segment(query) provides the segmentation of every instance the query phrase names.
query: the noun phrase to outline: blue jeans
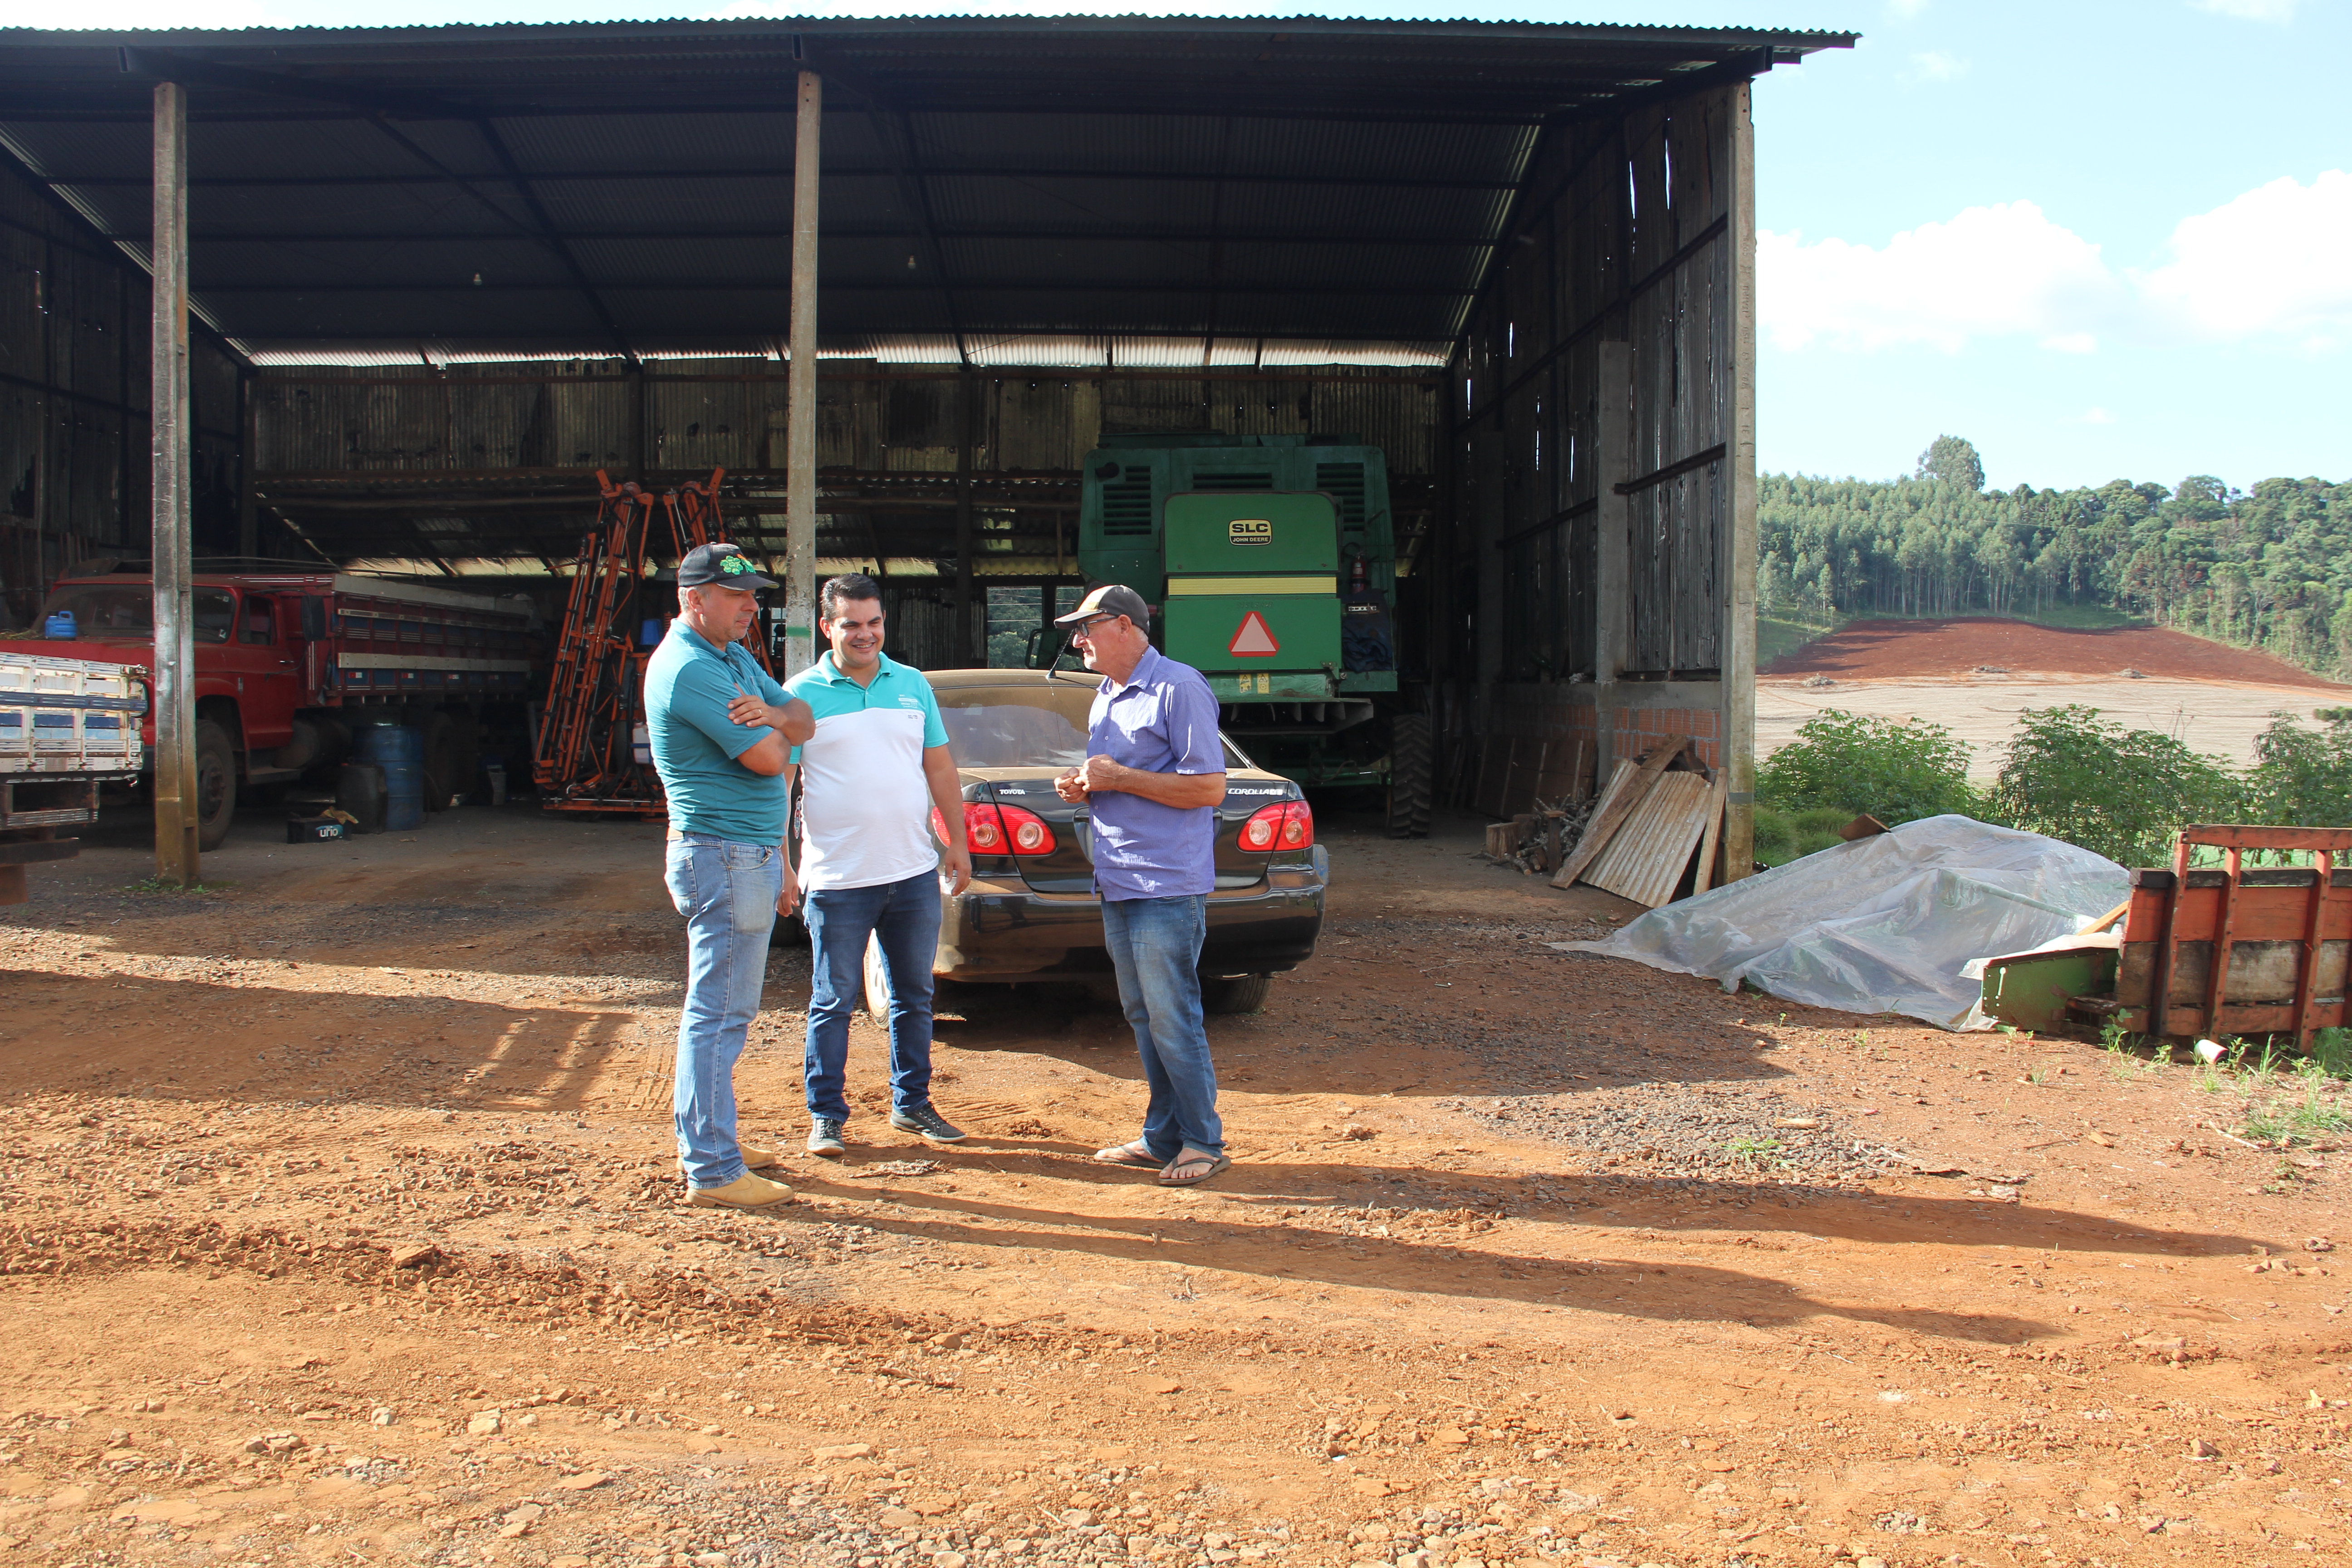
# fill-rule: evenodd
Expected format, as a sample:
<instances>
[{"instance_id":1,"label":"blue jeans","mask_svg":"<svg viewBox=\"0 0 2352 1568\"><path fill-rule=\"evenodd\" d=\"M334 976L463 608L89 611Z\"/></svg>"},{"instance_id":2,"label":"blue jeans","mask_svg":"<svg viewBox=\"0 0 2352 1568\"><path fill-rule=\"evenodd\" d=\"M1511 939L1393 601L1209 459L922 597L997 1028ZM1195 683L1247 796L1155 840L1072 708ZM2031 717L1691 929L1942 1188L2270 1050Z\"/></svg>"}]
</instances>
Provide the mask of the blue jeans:
<instances>
[{"instance_id":1,"label":"blue jeans","mask_svg":"<svg viewBox=\"0 0 2352 1568\"><path fill-rule=\"evenodd\" d=\"M746 1173L737 1142L737 1113L732 1075L761 1000L783 864L778 846L747 844L694 833L667 841L665 880L675 906L688 921L688 973L674 1073L674 1110L677 1151L690 1185L706 1188L729 1184Z\"/></svg>"},{"instance_id":2,"label":"blue jeans","mask_svg":"<svg viewBox=\"0 0 2352 1568\"><path fill-rule=\"evenodd\" d=\"M1216 1109L1216 1080L1206 1036L1197 966L1205 937L1206 898L1197 895L1104 901L1102 908L1108 948L1115 968L1121 1005L1135 1034L1150 1093L1141 1141L1155 1157L1168 1162L1184 1147L1223 1153L1222 1122Z\"/></svg>"},{"instance_id":3,"label":"blue jeans","mask_svg":"<svg viewBox=\"0 0 2352 1568\"><path fill-rule=\"evenodd\" d=\"M813 978L803 1073L810 1116L846 1121L850 1112L843 1092L850 1016L863 994L863 962L870 936L877 937L890 996L888 1028L893 1107L903 1112L929 1103L931 1069L933 972L942 906L937 872L928 871L901 880L863 888L807 890L803 896L803 919L812 937Z\"/></svg>"}]
</instances>

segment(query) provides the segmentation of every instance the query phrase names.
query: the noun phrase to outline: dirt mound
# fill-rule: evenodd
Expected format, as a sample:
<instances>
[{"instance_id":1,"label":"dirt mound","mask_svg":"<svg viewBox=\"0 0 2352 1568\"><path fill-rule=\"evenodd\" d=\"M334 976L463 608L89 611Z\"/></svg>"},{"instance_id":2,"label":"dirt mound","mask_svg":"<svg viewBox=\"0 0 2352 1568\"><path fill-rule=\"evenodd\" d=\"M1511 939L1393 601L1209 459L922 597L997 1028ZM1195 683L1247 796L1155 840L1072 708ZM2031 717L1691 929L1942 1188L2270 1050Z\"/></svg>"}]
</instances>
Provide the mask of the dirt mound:
<instances>
[{"instance_id":1,"label":"dirt mound","mask_svg":"<svg viewBox=\"0 0 2352 1568\"><path fill-rule=\"evenodd\" d=\"M2267 655L2229 647L2168 628L2136 626L2070 631L1991 616L1943 619L1860 619L1767 666L1759 674L1768 679L1895 679L1972 675L1984 668L2017 675L2046 674L2113 677L2129 669L2149 678L2233 682L2328 690L2349 690Z\"/></svg>"}]
</instances>

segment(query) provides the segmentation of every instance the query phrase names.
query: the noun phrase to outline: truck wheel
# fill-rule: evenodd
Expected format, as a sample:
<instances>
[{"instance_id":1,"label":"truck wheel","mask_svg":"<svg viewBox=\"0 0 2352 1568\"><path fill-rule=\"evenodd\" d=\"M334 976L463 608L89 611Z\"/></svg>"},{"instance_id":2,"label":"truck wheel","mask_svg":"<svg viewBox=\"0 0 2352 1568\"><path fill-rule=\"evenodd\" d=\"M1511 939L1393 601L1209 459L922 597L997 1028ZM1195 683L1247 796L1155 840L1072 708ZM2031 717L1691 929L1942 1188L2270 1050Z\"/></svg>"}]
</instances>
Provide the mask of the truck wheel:
<instances>
[{"instance_id":1,"label":"truck wheel","mask_svg":"<svg viewBox=\"0 0 2352 1568\"><path fill-rule=\"evenodd\" d=\"M1431 823L1433 781L1433 742L1430 721L1425 714L1408 713L1396 715L1391 721L1391 774L1387 812L1389 835L1395 838L1426 837Z\"/></svg>"},{"instance_id":2,"label":"truck wheel","mask_svg":"<svg viewBox=\"0 0 2352 1568\"><path fill-rule=\"evenodd\" d=\"M1206 1013L1219 1015L1253 1014L1263 1007L1268 996L1272 976L1268 974L1252 974L1242 976L1203 979L1202 983L1202 1005Z\"/></svg>"},{"instance_id":3,"label":"truck wheel","mask_svg":"<svg viewBox=\"0 0 2352 1568\"><path fill-rule=\"evenodd\" d=\"M228 732L215 721L201 719L195 726L196 779L196 809L199 850L215 850L226 840L233 822L236 797L236 770L235 752Z\"/></svg>"}]
</instances>

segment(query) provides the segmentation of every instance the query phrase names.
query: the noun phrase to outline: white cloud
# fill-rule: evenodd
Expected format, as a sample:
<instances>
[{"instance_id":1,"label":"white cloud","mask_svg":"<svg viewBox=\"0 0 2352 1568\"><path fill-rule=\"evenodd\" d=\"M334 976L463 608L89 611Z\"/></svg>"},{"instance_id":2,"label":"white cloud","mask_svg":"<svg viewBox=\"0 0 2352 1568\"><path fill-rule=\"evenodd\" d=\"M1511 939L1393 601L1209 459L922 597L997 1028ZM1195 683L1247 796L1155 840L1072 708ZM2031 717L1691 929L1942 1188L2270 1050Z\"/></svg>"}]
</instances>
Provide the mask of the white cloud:
<instances>
[{"instance_id":1,"label":"white cloud","mask_svg":"<svg viewBox=\"0 0 2352 1568\"><path fill-rule=\"evenodd\" d=\"M2093 405L2077 417L2077 423L2093 426L2112 426L2117 423L2116 417L2104 407Z\"/></svg>"},{"instance_id":2,"label":"white cloud","mask_svg":"<svg viewBox=\"0 0 2352 1568\"><path fill-rule=\"evenodd\" d=\"M1916 17L1927 10L1931 0L1888 0L1888 10L1895 18L1907 20Z\"/></svg>"},{"instance_id":3,"label":"white cloud","mask_svg":"<svg viewBox=\"0 0 2352 1568\"><path fill-rule=\"evenodd\" d=\"M2211 14L2239 19L2279 23L2291 22L2300 0L2189 0L2192 8Z\"/></svg>"},{"instance_id":4,"label":"white cloud","mask_svg":"<svg viewBox=\"0 0 2352 1568\"><path fill-rule=\"evenodd\" d=\"M1907 74L1915 79L1939 81L1953 80L1966 75L1972 66L1969 60L1945 51L1936 50L1916 53L1912 56L1912 68Z\"/></svg>"},{"instance_id":5,"label":"white cloud","mask_svg":"<svg viewBox=\"0 0 2352 1568\"><path fill-rule=\"evenodd\" d=\"M2050 334L2042 339L2040 346L2057 352L2072 353L2091 353L2097 350L2097 337L2087 331Z\"/></svg>"},{"instance_id":6,"label":"white cloud","mask_svg":"<svg viewBox=\"0 0 2352 1568\"><path fill-rule=\"evenodd\" d=\"M2136 279L2149 305L2165 321L2200 338L2224 340L2267 334L2324 339L2352 327L2352 174L2336 169L2320 174L2308 186L2284 176L2177 225L2168 247L2169 261Z\"/></svg>"},{"instance_id":7,"label":"white cloud","mask_svg":"<svg viewBox=\"0 0 2352 1568\"><path fill-rule=\"evenodd\" d=\"M1918 342L1956 353L1975 337L2031 333L2071 353L2095 346L2086 329L2111 310L2118 287L2095 245L2051 220L2031 201L1968 208L1947 223L1929 223L1895 236L1883 248L1831 238L1808 244L1796 233L1759 232L1759 322L1779 349L1801 349L1820 342L1835 348L1864 351Z\"/></svg>"}]
</instances>

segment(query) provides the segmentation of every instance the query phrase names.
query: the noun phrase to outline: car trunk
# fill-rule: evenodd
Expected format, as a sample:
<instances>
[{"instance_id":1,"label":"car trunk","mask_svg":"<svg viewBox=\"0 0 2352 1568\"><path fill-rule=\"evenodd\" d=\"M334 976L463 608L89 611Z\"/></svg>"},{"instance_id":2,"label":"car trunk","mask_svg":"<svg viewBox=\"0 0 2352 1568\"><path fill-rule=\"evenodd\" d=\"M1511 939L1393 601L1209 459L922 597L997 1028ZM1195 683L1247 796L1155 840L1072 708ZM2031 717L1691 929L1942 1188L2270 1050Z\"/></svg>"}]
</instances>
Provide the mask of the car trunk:
<instances>
[{"instance_id":1,"label":"car trunk","mask_svg":"<svg viewBox=\"0 0 2352 1568\"><path fill-rule=\"evenodd\" d=\"M966 777L978 783L966 788L966 799L986 799L999 805L1016 805L1035 815L1052 828L1055 847L1047 855L987 858L987 865L1016 870L1027 887L1043 893L1084 894L1094 892L1091 813L1087 805L1062 802L1052 786L1055 770L966 770ZM1288 795L1287 786L1280 779L1233 780L1225 804L1219 809L1214 864L1217 890L1255 888L1263 883L1273 851L1251 853L1239 845L1240 827L1255 811ZM975 855L976 869L984 858Z\"/></svg>"}]
</instances>

